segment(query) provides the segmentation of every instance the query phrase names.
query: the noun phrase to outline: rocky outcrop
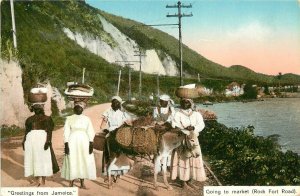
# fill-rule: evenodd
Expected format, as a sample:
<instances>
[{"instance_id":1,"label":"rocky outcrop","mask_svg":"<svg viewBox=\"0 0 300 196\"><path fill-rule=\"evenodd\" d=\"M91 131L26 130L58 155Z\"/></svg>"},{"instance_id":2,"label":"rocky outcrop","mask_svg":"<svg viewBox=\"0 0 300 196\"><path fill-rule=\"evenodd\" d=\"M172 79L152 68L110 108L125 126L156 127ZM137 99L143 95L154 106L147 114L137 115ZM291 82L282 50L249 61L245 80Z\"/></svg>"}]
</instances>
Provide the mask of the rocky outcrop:
<instances>
[{"instance_id":1,"label":"rocky outcrop","mask_svg":"<svg viewBox=\"0 0 300 196\"><path fill-rule=\"evenodd\" d=\"M15 125L19 127L24 127L25 121L29 116L34 115L30 111L25 99L24 98L24 91L22 85L22 72L21 68L18 63L19 62L11 61L7 62L7 61L0 60L0 109L0 125L6 125L8 126ZM64 98L60 93L57 88L51 86L50 81L44 85L47 89L47 95L48 99L44 106L45 114L50 116L52 114L51 109L51 99L55 101L57 105L59 112L67 107Z\"/></svg>"},{"instance_id":2,"label":"rocky outcrop","mask_svg":"<svg viewBox=\"0 0 300 196\"><path fill-rule=\"evenodd\" d=\"M87 33L83 34L76 32L72 32L70 29L66 28L63 29L64 33L71 39L75 41L77 44L95 54L100 56L110 63L116 63L125 66L125 63L117 62L118 61L139 61L139 57L135 56L138 45L135 41L126 36L104 18L99 15L99 17L105 32L110 35L110 39L114 39L107 43L107 35L105 38L97 37L92 36ZM169 55L165 54L163 59L159 57L157 51L154 49L144 51L146 55L141 57L142 65L141 69L143 72L152 74L154 73L158 73L162 75L169 75L173 76L177 74L178 70L175 62ZM130 67L137 71L141 68L139 62L131 62Z\"/></svg>"},{"instance_id":3,"label":"rocky outcrop","mask_svg":"<svg viewBox=\"0 0 300 196\"><path fill-rule=\"evenodd\" d=\"M0 88L0 108L1 106L0 115L0 125L15 125L20 127L24 127L25 119L31 115L32 115L29 110L27 105L25 103L23 90L22 83L22 71L20 67L17 62L11 61L7 62L7 61L0 60Z\"/></svg>"}]
</instances>

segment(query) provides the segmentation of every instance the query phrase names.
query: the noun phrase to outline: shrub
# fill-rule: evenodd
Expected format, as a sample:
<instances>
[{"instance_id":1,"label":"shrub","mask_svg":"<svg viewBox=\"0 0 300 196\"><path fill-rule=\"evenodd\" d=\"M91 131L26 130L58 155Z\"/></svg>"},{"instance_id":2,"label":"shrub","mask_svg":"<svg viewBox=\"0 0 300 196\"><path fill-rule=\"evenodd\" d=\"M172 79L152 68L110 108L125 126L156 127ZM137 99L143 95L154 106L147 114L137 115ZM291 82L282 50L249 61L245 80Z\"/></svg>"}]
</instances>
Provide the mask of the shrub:
<instances>
[{"instance_id":1,"label":"shrub","mask_svg":"<svg viewBox=\"0 0 300 196\"><path fill-rule=\"evenodd\" d=\"M15 125L10 126L3 124L5 125L1 125L1 138L7 138L15 136L19 136L24 134L25 130Z\"/></svg>"},{"instance_id":2,"label":"shrub","mask_svg":"<svg viewBox=\"0 0 300 196\"><path fill-rule=\"evenodd\" d=\"M205 129L200 134L199 139L201 146L204 155L208 156L213 170L216 172L223 184L230 185L299 185L300 175L300 156L297 154L290 151L282 152L277 140L278 140L278 136L263 137L254 135L254 127L252 126L237 128L229 128L215 121L207 121Z\"/></svg>"}]
</instances>

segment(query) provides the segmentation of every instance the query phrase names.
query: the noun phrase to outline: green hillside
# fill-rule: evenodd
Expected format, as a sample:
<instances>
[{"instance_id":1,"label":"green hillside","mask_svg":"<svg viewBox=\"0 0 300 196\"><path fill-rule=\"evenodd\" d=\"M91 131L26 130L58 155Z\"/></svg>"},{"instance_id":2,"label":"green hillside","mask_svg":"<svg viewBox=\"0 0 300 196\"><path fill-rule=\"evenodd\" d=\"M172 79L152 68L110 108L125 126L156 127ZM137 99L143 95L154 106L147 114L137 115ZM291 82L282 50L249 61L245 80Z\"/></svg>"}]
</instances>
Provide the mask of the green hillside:
<instances>
[{"instance_id":1,"label":"green hillside","mask_svg":"<svg viewBox=\"0 0 300 196\"><path fill-rule=\"evenodd\" d=\"M12 44L11 21L10 6L9 1L2 1L1 6L1 58L8 59L14 57L18 59L23 70L23 86L26 95L31 87L38 82L50 81L53 86L58 87L62 93L64 89L67 81L81 81L82 68L86 68L85 82L95 87L95 99L98 101L106 101L116 92L117 88L118 71L122 68L121 96L126 97L128 88L128 70L117 65L109 63L102 58L93 54L86 49L81 47L72 40L67 37L63 31L64 26L75 32L88 33L103 40L112 46L116 44L109 34L103 31L102 25L97 14L103 15L109 21L130 37L138 42L144 49L153 48L159 49L168 53L178 62L177 46L178 42L175 38L165 33L150 27L141 26L141 24L121 17L114 16L91 7L84 2L80 1L19 1L15 2L15 15L17 34L18 52L12 50ZM185 78L184 83L197 82L196 74L200 73L201 77L211 79L201 80L205 84L212 86L224 86L234 80L253 80L257 82L262 82L271 81L269 76L259 75L253 72L251 75L247 74L242 74L243 70L235 70L221 66L210 61L184 46L184 68L186 73L192 76L190 80ZM173 95L175 89L179 84L179 78L163 76L159 78L160 93L168 93ZM143 74L143 87L142 91L144 96L157 92L156 75L147 74ZM138 72L132 72L132 90L133 96L137 96L138 88ZM292 77L283 76L281 81L300 81L300 76L295 75Z\"/></svg>"}]
</instances>

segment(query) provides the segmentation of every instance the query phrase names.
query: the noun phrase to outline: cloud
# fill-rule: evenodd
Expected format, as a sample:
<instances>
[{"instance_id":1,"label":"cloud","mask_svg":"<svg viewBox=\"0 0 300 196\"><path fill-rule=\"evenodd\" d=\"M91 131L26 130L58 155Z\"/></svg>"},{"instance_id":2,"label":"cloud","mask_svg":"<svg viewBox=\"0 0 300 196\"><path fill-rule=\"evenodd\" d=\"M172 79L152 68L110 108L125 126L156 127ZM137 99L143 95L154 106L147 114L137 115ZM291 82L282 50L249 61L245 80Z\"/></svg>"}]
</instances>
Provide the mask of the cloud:
<instances>
[{"instance_id":1,"label":"cloud","mask_svg":"<svg viewBox=\"0 0 300 196\"><path fill-rule=\"evenodd\" d=\"M241 26L236 29L231 30L227 32L227 35L229 39L237 41L242 41L240 40L249 41L262 41L266 39L270 36L271 32L271 29L268 27L261 24L260 22L256 21L252 21L251 23L245 24Z\"/></svg>"}]
</instances>

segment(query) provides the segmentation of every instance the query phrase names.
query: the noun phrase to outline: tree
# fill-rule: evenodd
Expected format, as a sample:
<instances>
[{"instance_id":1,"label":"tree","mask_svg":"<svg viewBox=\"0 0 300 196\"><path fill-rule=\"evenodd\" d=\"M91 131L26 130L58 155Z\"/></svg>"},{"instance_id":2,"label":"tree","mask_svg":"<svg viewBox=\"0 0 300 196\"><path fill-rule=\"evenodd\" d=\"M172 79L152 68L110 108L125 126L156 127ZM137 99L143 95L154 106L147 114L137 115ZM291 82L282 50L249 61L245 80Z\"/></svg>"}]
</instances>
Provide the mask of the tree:
<instances>
[{"instance_id":1,"label":"tree","mask_svg":"<svg viewBox=\"0 0 300 196\"><path fill-rule=\"evenodd\" d=\"M264 86L264 92L266 95L270 95L269 88L268 86Z\"/></svg>"},{"instance_id":2,"label":"tree","mask_svg":"<svg viewBox=\"0 0 300 196\"><path fill-rule=\"evenodd\" d=\"M256 99L257 97L258 92L257 91L256 87L254 87L250 84L246 84L244 88L244 93L242 97L248 99Z\"/></svg>"}]
</instances>

